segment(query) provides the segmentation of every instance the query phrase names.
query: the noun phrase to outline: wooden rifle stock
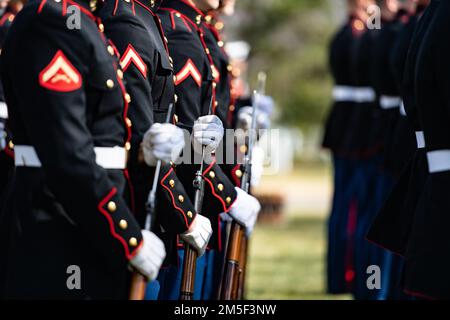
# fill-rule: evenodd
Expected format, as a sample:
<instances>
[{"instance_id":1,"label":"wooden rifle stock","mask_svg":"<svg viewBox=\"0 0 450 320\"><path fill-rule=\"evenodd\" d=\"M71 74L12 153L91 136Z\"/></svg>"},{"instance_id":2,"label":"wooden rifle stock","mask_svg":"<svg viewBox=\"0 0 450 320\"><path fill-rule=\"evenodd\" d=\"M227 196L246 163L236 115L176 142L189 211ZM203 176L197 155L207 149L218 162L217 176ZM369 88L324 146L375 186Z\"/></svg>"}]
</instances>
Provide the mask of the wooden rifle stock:
<instances>
[{"instance_id":1,"label":"wooden rifle stock","mask_svg":"<svg viewBox=\"0 0 450 320\"><path fill-rule=\"evenodd\" d=\"M241 244L240 253L241 253L239 263L239 278L238 287L237 300L243 300L245 296L245 280L247 264L248 250L248 246L249 238L244 235L241 240Z\"/></svg>"},{"instance_id":2,"label":"wooden rifle stock","mask_svg":"<svg viewBox=\"0 0 450 320\"><path fill-rule=\"evenodd\" d=\"M238 288L240 275L239 270L239 263L241 256L241 241L245 235L245 231L243 227L236 222L232 222L230 237L227 250L225 270L224 274L223 283L221 286L220 300L236 300L238 297Z\"/></svg>"},{"instance_id":3,"label":"wooden rifle stock","mask_svg":"<svg viewBox=\"0 0 450 320\"><path fill-rule=\"evenodd\" d=\"M182 282L180 292L180 300L184 301L193 300L195 281L196 262L198 255L196 250L192 248L189 244L185 244L183 269Z\"/></svg>"},{"instance_id":4,"label":"wooden rifle stock","mask_svg":"<svg viewBox=\"0 0 450 320\"><path fill-rule=\"evenodd\" d=\"M144 300L146 289L147 282L144 276L139 273L135 272L134 272L132 276L130 289L129 300Z\"/></svg>"}]
</instances>

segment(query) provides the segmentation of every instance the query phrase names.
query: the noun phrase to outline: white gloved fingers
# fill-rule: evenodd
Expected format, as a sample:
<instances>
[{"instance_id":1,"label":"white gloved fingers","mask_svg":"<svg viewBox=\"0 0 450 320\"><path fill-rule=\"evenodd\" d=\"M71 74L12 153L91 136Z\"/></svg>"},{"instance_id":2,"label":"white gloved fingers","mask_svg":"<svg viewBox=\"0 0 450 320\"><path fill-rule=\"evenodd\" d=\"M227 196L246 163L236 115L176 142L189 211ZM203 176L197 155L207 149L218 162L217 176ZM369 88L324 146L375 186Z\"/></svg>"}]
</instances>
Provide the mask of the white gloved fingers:
<instances>
[{"instance_id":1,"label":"white gloved fingers","mask_svg":"<svg viewBox=\"0 0 450 320\"><path fill-rule=\"evenodd\" d=\"M156 235L151 232L146 230L142 230L143 241L143 245L136 254L130 261L130 264L138 271L145 276L150 280L156 279L157 275L166 255L165 247L163 243Z\"/></svg>"},{"instance_id":2,"label":"white gloved fingers","mask_svg":"<svg viewBox=\"0 0 450 320\"><path fill-rule=\"evenodd\" d=\"M191 245L197 251L199 256L203 255L209 242L209 240L212 234L212 228L209 219L198 214L191 225L190 229L181 235L180 234L181 239Z\"/></svg>"},{"instance_id":3,"label":"white gloved fingers","mask_svg":"<svg viewBox=\"0 0 450 320\"><path fill-rule=\"evenodd\" d=\"M195 123L204 124L216 124L223 127L223 124L219 117L215 115L205 115L207 116L202 116L198 118L195 122Z\"/></svg>"}]
</instances>

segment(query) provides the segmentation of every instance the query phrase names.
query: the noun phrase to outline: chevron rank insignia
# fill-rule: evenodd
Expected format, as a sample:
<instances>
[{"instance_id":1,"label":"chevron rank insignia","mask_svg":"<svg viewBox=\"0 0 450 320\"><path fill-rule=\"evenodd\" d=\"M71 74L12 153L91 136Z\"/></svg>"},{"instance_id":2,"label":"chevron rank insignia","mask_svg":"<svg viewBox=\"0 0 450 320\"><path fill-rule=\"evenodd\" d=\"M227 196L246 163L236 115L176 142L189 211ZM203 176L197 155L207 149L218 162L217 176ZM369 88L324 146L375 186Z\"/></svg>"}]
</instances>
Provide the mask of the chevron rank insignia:
<instances>
[{"instance_id":1,"label":"chevron rank insignia","mask_svg":"<svg viewBox=\"0 0 450 320\"><path fill-rule=\"evenodd\" d=\"M130 43L122 56L120 60L120 64L124 72L126 71L131 64L134 64L135 66L146 79L147 75L147 66L141 57Z\"/></svg>"},{"instance_id":2,"label":"chevron rank insignia","mask_svg":"<svg viewBox=\"0 0 450 320\"><path fill-rule=\"evenodd\" d=\"M39 75L39 84L43 87L50 90L60 92L67 92L74 91L81 88L82 82L82 78L80 74L77 69L73 66L60 49L55 55L49 65L42 70Z\"/></svg>"}]
</instances>

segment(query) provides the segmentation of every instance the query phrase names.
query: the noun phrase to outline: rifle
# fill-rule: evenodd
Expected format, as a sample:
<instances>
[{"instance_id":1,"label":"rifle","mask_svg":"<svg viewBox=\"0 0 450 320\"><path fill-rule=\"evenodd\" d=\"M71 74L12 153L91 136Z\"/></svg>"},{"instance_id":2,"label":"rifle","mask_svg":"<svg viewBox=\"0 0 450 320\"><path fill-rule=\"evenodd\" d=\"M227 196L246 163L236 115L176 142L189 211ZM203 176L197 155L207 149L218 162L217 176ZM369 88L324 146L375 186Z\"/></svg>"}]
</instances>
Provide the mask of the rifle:
<instances>
[{"instance_id":1,"label":"rifle","mask_svg":"<svg viewBox=\"0 0 450 320\"><path fill-rule=\"evenodd\" d=\"M158 159L156 166L151 190L148 196L146 207L147 207L147 212L145 224L145 228L143 229L150 231L152 223L152 219L155 214L156 200L156 195L158 184L160 172L161 171L162 161ZM145 277L138 272L134 271L132 276L131 283L130 291L129 300L144 300L147 282ZM168 113L166 119L166 123L170 122L171 115L173 107L173 104L169 104Z\"/></svg>"},{"instance_id":2,"label":"rifle","mask_svg":"<svg viewBox=\"0 0 450 320\"><path fill-rule=\"evenodd\" d=\"M244 294L247 257L248 247L248 239L246 236L245 228L233 220L231 228L231 232L228 245L226 259L225 274L221 288L220 300L233 300L242 299ZM241 184L241 188L248 193L250 190L251 164L256 131L256 121L258 97L264 94L267 75L261 71L258 75L258 91L254 91L253 100L252 123L249 135L249 139L247 153L244 160L243 173Z\"/></svg>"},{"instance_id":3,"label":"rifle","mask_svg":"<svg viewBox=\"0 0 450 320\"><path fill-rule=\"evenodd\" d=\"M198 253L192 246L185 242L184 247L184 259L183 266L182 281L180 291L180 300L185 301L189 300L193 300L194 290L195 285L196 265L196 261L198 257ZM195 195L194 207L198 215L201 212L204 194L204 185L203 172L205 156L205 148L203 145L202 150L202 155L201 162L199 170L197 170L193 185L196 191ZM209 107L208 116L212 111L212 105L214 100L214 96L212 95Z\"/></svg>"}]
</instances>

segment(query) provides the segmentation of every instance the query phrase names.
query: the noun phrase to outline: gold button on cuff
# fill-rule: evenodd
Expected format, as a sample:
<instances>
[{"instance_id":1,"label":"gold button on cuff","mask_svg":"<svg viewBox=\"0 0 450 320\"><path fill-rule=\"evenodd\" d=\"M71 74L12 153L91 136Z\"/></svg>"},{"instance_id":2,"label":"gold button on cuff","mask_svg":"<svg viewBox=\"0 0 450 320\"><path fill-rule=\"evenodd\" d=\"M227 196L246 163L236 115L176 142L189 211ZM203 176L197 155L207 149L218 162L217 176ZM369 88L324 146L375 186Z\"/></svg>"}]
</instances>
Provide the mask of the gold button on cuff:
<instances>
[{"instance_id":1,"label":"gold button on cuff","mask_svg":"<svg viewBox=\"0 0 450 320\"><path fill-rule=\"evenodd\" d=\"M223 41L219 41L218 44L218 46L222 48L224 46L224 42Z\"/></svg>"},{"instance_id":2,"label":"gold button on cuff","mask_svg":"<svg viewBox=\"0 0 450 320\"><path fill-rule=\"evenodd\" d=\"M126 230L128 226L128 224L126 220L122 219L119 222L119 226L122 230Z\"/></svg>"},{"instance_id":3,"label":"gold button on cuff","mask_svg":"<svg viewBox=\"0 0 450 320\"><path fill-rule=\"evenodd\" d=\"M168 43L168 39L165 35L164 37L164 41L167 43Z\"/></svg>"},{"instance_id":4,"label":"gold button on cuff","mask_svg":"<svg viewBox=\"0 0 450 320\"><path fill-rule=\"evenodd\" d=\"M113 56L115 53L114 49L110 44L107 48L108 51L111 56Z\"/></svg>"},{"instance_id":5,"label":"gold button on cuff","mask_svg":"<svg viewBox=\"0 0 450 320\"><path fill-rule=\"evenodd\" d=\"M169 179L169 184L171 188L174 188L175 184L175 182L172 178L170 181Z\"/></svg>"},{"instance_id":6,"label":"gold button on cuff","mask_svg":"<svg viewBox=\"0 0 450 320\"><path fill-rule=\"evenodd\" d=\"M216 29L220 30L219 31L223 29L224 25L222 22L217 22L215 25Z\"/></svg>"},{"instance_id":7,"label":"gold button on cuff","mask_svg":"<svg viewBox=\"0 0 450 320\"><path fill-rule=\"evenodd\" d=\"M128 128L132 127L132 122L127 116L126 121L127 127L130 127Z\"/></svg>"},{"instance_id":8,"label":"gold button on cuff","mask_svg":"<svg viewBox=\"0 0 450 320\"><path fill-rule=\"evenodd\" d=\"M227 197L225 201L226 201L227 204L230 204L232 199L230 198L232 197Z\"/></svg>"},{"instance_id":9,"label":"gold button on cuff","mask_svg":"<svg viewBox=\"0 0 450 320\"><path fill-rule=\"evenodd\" d=\"M213 18L209 15L205 16L205 21L208 23L210 23L212 19Z\"/></svg>"},{"instance_id":10,"label":"gold button on cuff","mask_svg":"<svg viewBox=\"0 0 450 320\"><path fill-rule=\"evenodd\" d=\"M102 23L98 25L98 27L99 31L103 33L104 31L104 26Z\"/></svg>"},{"instance_id":11,"label":"gold button on cuff","mask_svg":"<svg viewBox=\"0 0 450 320\"><path fill-rule=\"evenodd\" d=\"M193 217L193 213L190 211L188 211L187 214L188 217L191 218Z\"/></svg>"},{"instance_id":12,"label":"gold button on cuff","mask_svg":"<svg viewBox=\"0 0 450 320\"><path fill-rule=\"evenodd\" d=\"M129 245L135 247L138 245L137 239L134 237L133 237L129 239Z\"/></svg>"},{"instance_id":13,"label":"gold button on cuff","mask_svg":"<svg viewBox=\"0 0 450 320\"><path fill-rule=\"evenodd\" d=\"M213 178L211 179L215 178L215 172L214 171L210 171L209 174L210 178Z\"/></svg>"},{"instance_id":14,"label":"gold button on cuff","mask_svg":"<svg viewBox=\"0 0 450 320\"><path fill-rule=\"evenodd\" d=\"M236 169L235 175L239 178L243 177L242 176L242 171L238 169L237 171Z\"/></svg>"},{"instance_id":15,"label":"gold button on cuff","mask_svg":"<svg viewBox=\"0 0 450 320\"><path fill-rule=\"evenodd\" d=\"M114 87L114 81L110 79L109 78L106 82L106 86L111 89L112 88Z\"/></svg>"},{"instance_id":16,"label":"gold button on cuff","mask_svg":"<svg viewBox=\"0 0 450 320\"><path fill-rule=\"evenodd\" d=\"M209 48L206 48L205 50L206 54L208 54L209 56L210 52Z\"/></svg>"},{"instance_id":17,"label":"gold button on cuff","mask_svg":"<svg viewBox=\"0 0 450 320\"><path fill-rule=\"evenodd\" d=\"M122 70L118 69L120 70L117 70L117 74L119 78L119 79L123 79L123 74Z\"/></svg>"},{"instance_id":18,"label":"gold button on cuff","mask_svg":"<svg viewBox=\"0 0 450 320\"><path fill-rule=\"evenodd\" d=\"M174 98L174 102L177 103L178 101L178 97L175 93Z\"/></svg>"},{"instance_id":19,"label":"gold button on cuff","mask_svg":"<svg viewBox=\"0 0 450 320\"><path fill-rule=\"evenodd\" d=\"M14 149L14 144L12 140L11 139L8 143L8 147L11 149Z\"/></svg>"},{"instance_id":20,"label":"gold button on cuff","mask_svg":"<svg viewBox=\"0 0 450 320\"><path fill-rule=\"evenodd\" d=\"M125 144L125 148L128 152L131 148L131 143L130 142L126 142Z\"/></svg>"},{"instance_id":21,"label":"gold button on cuff","mask_svg":"<svg viewBox=\"0 0 450 320\"><path fill-rule=\"evenodd\" d=\"M108 201L107 207L108 209L111 213L116 211L117 210L117 206L115 202L111 201L109 203Z\"/></svg>"},{"instance_id":22,"label":"gold button on cuff","mask_svg":"<svg viewBox=\"0 0 450 320\"><path fill-rule=\"evenodd\" d=\"M176 15L176 17L180 18L181 16L181 14L179 13L174 14Z\"/></svg>"},{"instance_id":23,"label":"gold button on cuff","mask_svg":"<svg viewBox=\"0 0 450 320\"><path fill-rule=\"evenodd\" d=\"M223 191L224 187L224 185L222 184L218 184L217 188L219 191Z\"/></svg>"},{"instance_id":24,"label":"gold button on cuff","mask_svg":"<svg viewBox=\"0 0 450 320\"><path fill-rule=\"evenodd\" d=\"M127 103L131 103L131 96L127 93L125 94L125 98L127 102Z\"/></svg>"},{"instance_id":25,"label":"gold button on cuff","mask_svg":"<svg viewBox=\"0 0 450 320\"><path fill-rule=\"evenodd\" d=\"M182 203L184 202L184 197L181 195L179 195L178 198L179 202Z\"/></svg>"}]
</instances>

